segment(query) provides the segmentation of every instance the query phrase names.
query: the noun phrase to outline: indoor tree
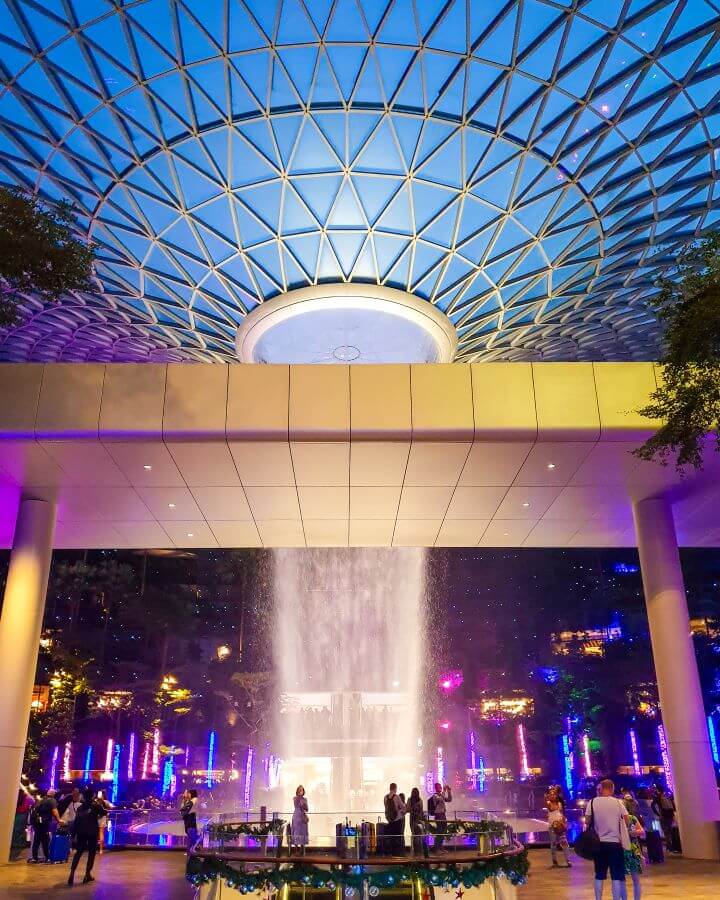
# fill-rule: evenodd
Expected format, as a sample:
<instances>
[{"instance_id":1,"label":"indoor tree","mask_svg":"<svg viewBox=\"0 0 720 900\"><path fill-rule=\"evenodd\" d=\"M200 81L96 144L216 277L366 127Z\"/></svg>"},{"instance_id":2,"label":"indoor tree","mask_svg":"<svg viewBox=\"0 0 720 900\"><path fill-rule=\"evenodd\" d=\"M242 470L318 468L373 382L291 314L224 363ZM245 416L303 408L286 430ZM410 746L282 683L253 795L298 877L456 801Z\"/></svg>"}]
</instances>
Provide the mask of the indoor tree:
<instances>
[{"instance_id":1,"label":"indoor tree","mask_svg":"<svg viewBox=\"0 0 720 900\"><path fill-rule=\"evenodd\" d=\"M66 202L51 205L18 188L0 186L0 328L14 324L18 318L18 299L22 293L32 293L44 300L54 301L67 292L90 290L94 252L91 244L79 238L71 206Z\"/></svg>"},{"instance_id":2,"label":"indoor tree","mask_svg":"<svg viewBox=\"0 0 720 900\"><path fill-rule=\"evenodd\" d=\"M651 396L651 402L640 411L642 415L662 420L663 424L654 435L633 452L644 460L658 459L664 463L672 456L680 470L689 465L700 469L706 436L714 429L720 419L720 231L705 235L679 252L672 272L660 282L660 291L652 301L665 329L662 382ZM720 435L715 431L715 449L720 451Z\"/></svg>"}]
</instances>

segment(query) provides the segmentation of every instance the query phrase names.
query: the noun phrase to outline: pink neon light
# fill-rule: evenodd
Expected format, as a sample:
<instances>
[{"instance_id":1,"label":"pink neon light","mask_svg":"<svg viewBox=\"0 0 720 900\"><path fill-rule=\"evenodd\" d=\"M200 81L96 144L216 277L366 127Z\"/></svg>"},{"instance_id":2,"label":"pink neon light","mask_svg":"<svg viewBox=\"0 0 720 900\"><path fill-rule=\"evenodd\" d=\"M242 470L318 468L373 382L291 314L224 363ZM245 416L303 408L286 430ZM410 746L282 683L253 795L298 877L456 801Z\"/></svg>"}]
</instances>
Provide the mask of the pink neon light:
<instances>
[{"instance_id":1,"label":"pink neon light","mask_svg":"<svg viewBox=\"0 0 720 900\"><path fill-rule=\"evenodd\" d=\"M111 738L109 738L107 744L105 765L104 774L112 777L112 767L114 744L114 740Z\"/></svg>"},{"instance_id":2,"label":"pink neon light","mask_svg":"<svg viewBox=\"0 0 720 900\"><path fill-rule=\"evenodd\" d=\"M667 789L672 792L674 791L674 783L672 773L668 747L663 724L659 724L657 728L658 737Z\"/></svg>"},{"instance_id":3,"label":"pink neon light","mask_svg":"<svg viewBox=\"0 0 720 900\"><path fill-rule=\"evenodd\" d=\"M142 773L141 777L143 781L147 778L148 770L149 758L150 750L150 746L149 742L145 742L145 747L143 757L142 769Z\"/></svg>"},{"instance_id":4,"label":"pink neon light","mask_svg":"<svg viewBox=\"0 0 720 900\"><path fill-rule=\"evenodd\" d=\"M63 781L70 781L70 766L71 746L71 742L67 742L64 747L63 764Z\"/></svg>"},{"instance_id":5,"label":"pink neon light","mask_svg":"<svg viewBox=\"0 0 720 900\"><path fill-rule=\"evenodd\" d=\"M521 777L527 778L530 774L525 736L524 726L522 723L518 723L517 728L517 739L520 758L520 763Z\"/></svg>"},{"instance_id":6,"label":"pink neon light","mask_svg":"<svg viewBox=\"0 0 720 900\"><path fill-rule=\"evenodd\" d=\"M437 747L436 756L436 763L437 781L443 785L445 778L445 771L443 751L442 747Z\"/></svg>"},{"instance_id":7,"label":"pink neon light","mask_svg":"<svg viewBox=\"0 0 720 900\"><path fill-rule=\"evenodd\" d=\"M136 737L135 733L131 733L129 741L128 762L128 779L133 779L134 775L134 765L136 742Z\"/></svg>"},{"instance_id":8,"label":"pink neon light","mask_svg":"<svg viewBox=\"0 0 720 900\"><path fill-rule=\"evenodd\" d=\"M450 728L450 722L446 720L442 722L441 722L439 726L442 730L448 731Z\"/></svg>"},{"instance_id":9,"label":"pink neon light","mask_svg":"<svg viewBox=\"0 0 720 900\"><path fill-rule=\"evenodd\" d=\"M583 755L586 777L591 778L593 774L590 751L589 738L587 733L583 735L582 743L583 745Z\"/></svg>"},{"instance_id":10,"label":"pink neon light","mask_svg":"<svg viewBox=\"0 0 720 900\"><path fill-rule=\"evenodd\" d=\"M155 729L153 736L152 761L151 770L152 774L159 774L159 756L160 734L159 729Z\"/></svg>"}]
</instances>

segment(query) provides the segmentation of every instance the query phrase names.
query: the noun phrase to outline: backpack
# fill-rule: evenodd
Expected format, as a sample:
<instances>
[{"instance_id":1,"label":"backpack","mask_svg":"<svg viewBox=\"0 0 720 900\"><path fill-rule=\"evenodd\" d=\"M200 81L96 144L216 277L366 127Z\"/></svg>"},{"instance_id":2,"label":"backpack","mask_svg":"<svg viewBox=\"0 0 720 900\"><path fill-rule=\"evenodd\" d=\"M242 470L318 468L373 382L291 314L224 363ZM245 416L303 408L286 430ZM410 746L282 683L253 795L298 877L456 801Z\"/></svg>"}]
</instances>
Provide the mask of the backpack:
<instances>
[{"instance_id":1,"label":"backpack","mask_svg":"<svg viewBox=\"0 0 720 900\"><path fill-rule=\"evenodd\" d=\"M33 828L48 826L50 824L52 817L52 813L48 804L45 801L41 801L33 807L30 818L30 823Z\"/></svg>"},{"instance_id":2,"label":"backpack","mask_svg":"<svg viewBox=\"0 0 720 900\"><path fill-rule=\"evenodd\" d=\"M436 799L434 795L428 799L428 816L435 816L436 806Z\"/></svg>"},{"instance_id":3,"label":"backpack","mask_svg":"<svg viewBox=\"0 0 720 900\"><path fill-rule=\"evenodd\" d=\"M384 801L386 821L391 822L396 820L398 816L397 808L393 798L390 797L390 795L386 795Z\"/></svg>"}]
</instances>

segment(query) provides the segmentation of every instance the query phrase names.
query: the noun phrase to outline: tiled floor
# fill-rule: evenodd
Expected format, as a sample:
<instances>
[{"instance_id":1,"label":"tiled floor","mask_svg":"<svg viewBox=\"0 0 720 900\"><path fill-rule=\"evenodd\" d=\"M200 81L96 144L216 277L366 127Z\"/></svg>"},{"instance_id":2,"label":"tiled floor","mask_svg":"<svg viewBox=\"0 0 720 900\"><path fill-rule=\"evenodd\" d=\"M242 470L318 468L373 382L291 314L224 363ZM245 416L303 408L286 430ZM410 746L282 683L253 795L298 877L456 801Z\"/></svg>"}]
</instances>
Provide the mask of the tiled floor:
<instances>
[{"instance_id":1,"label":"tiled floor","mask_svg":"<svg viewBox=\"0 0 720 900\"><path fill-rule=\"evenodd\" d=\"M105 854L96 864L96 884L88 886L77 885L71 893L66 886L68 866L32 866L22 862L0 868L0 897L4 900L26 900L52 897L58 893L80 897L84 900L192 900L193 892L184 880L184 854L126 851ZM716 900L720 895L720 865L672 859L663 865L650 868L643 881L643 900ZM531 851L531 875L528 885L519 890L519 900L592 900L592 868L588 862L576 861L571 871L548 869L549 855L546 851ZM605 897L610 900L609 885Z\"/></svg>"}]
</instances>

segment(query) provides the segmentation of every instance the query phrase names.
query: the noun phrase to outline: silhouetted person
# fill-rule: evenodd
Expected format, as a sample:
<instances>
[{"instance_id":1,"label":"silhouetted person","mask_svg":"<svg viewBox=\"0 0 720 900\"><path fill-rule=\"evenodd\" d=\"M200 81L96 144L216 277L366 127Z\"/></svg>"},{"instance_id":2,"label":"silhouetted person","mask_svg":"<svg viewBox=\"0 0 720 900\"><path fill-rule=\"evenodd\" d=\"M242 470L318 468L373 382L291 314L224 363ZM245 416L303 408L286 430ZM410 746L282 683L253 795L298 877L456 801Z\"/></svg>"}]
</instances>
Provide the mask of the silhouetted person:
<instances>
[{"instance_id":1,"label":"silhouetted person","mask_svg":"<svg viewBox=\"0 0 720 900\"><path fill-rule=\"evenodd\" d=\"M73 885L76 870L83 854L87 853L86 869L83 884L94 881L92 870L98 849L100 829L100 822L107 812L104 804L96 799L92 790L88 789L85 793L83 801L78 808L70 830L74 838L76 851L72 860L68 883L69 887Z\"/></svg>"},{"instance_id":2,"label":"silhouetted person","mask_svg":"<svg viewBox=\"0 0 720 900\"><path fill-rule=\"evenodd\" d=\"M428 800L428 815L433 818L436 824L436 834L433 849L438 852L442 852L444 841L446 836L447 822L446 804L452 802L452 794L449 785L442 786L439 782L435 784L435 792Z\"/></svg>"},{"instance_id":3,"label":"silhouetted person","mask_svg":"<svg viewBox=\"0 0 720 900\"><path fill-rule=\"evenodd\" d=\"M53 789L49 789L44 798L34 805L31 815L31 824L33 828L33 838L31 852L31 857L27 862L38 863L39 848L42 847L45 861L49 861L50 830L53 820L59 821L58 807L55 797L57 792Z\"/></svg>"}]
</instances>

